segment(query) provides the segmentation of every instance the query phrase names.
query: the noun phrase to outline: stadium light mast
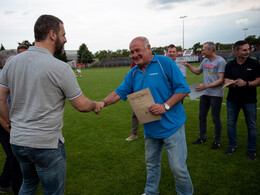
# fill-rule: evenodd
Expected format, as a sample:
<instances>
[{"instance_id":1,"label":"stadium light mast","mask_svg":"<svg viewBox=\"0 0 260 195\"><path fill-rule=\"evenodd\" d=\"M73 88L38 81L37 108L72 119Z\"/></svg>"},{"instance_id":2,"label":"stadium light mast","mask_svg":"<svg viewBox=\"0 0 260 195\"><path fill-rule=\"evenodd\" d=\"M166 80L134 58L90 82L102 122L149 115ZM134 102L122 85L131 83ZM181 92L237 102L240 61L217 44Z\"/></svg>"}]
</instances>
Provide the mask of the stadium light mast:
<instances>
[{"instance_id":1,"label":"stadium light mast","mask_svg":"<svg viewBox=\"0 0 260 195\"><path fill-rule=\"evenodd\" d=\"M184 19L188 17L186 16L181 16L180 19L183 19L183 51L184 49Z\"/></svg>"},{"instance_id":2,"label":"stadium light mast","mask_svg":"<svg viewBox=\"0 0 260 195\"><path fill-rule=\"evenodd\" d=\"M245 28L243 29L245 32L245 40L246 38L246 31L250 29L249 28Z\"/></svg>"}]
</instances>

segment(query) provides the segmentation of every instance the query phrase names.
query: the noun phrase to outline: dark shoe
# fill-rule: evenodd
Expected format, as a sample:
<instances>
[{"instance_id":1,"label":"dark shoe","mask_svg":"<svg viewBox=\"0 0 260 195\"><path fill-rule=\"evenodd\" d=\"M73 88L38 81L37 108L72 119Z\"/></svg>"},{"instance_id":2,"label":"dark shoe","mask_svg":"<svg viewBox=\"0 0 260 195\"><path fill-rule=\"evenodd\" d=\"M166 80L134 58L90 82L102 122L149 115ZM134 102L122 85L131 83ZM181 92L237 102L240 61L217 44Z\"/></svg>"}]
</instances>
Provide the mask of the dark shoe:
<instances>
[{"instance_id":1,"label":"dark shoe","mask_svg":"<svg viewBox=\"0 0 260 195\"><path fill-rule=\"evenodd\" d=\"M234 151L235 153L236 148L230 147L226 149L225 152L227 155L231 155Z\"/></svg>"},{"instance_id":2,"label":"dark shoe","mask_svg":"<svg viewBox=\"0 0 260 195\"><path fill-rule=\"evenodd\" d=\"M206 139L200 139L199 137L199 139L193 142L193 144L197 144L206 143Z\"/></svg>"},{"instance_id":3,"label":"dark shoe","mask_svg":"<svg viewBox=\"0 0 260 195\"><path fill-rule=\"evenodd\" d=\"M213 141L213 145L212 143L211 149L217 149L222 145L220 143L214 142Z\"/></svg>"},{"instance_id":4,"label":"dark shoe","mask_svg":"<svg viewBox=\"0 0 260 195\"><path fill-rule=\"evenodd\" d=\"M249 150L248 153L248 158L250 158L252 160L256 160L256 152L255 151Z\"/></svg>"}]
</instances>

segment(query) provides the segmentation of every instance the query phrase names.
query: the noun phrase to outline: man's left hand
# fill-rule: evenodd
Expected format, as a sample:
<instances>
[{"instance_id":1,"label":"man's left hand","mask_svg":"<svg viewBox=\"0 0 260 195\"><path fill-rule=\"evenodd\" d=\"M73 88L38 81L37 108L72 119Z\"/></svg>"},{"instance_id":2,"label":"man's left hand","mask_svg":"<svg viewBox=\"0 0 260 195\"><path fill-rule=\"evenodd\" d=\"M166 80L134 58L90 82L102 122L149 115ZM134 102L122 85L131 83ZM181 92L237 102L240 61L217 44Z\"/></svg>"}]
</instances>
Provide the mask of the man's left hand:
<instances>
[{"instance_id":1,"label":"man's left hand","mask_svg":"<svg viewBox=\"0 0 260 195\"><path fill-rule=\"evenodd\" d=\"M237 79L236 83L235 81L236 86L237 86L241 87L246 86L247 82L242 79L238 78L240 79Z\"/></svg>"}]
</instances>

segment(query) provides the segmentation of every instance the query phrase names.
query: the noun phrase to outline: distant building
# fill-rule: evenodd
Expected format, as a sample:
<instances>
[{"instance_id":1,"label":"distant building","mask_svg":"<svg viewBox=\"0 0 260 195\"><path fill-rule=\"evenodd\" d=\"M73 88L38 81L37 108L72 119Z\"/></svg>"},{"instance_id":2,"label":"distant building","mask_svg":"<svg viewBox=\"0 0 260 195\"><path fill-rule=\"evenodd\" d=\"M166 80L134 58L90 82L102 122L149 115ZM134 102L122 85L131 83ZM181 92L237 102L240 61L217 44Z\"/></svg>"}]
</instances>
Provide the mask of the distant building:
<instances>
[{"instance_id":1,"label":"distant building","mask_svg":"<svg viewBox=\"0 0 260 195\"><path fill-rule=\"evenodd\" d=\"M77 66L76 67L77 59L77 50L65 50L67 58L67 62L71 67L72 68L76 68Z\"/></svg>"},{"instance_id":2,"label":"distant building","mask_svg":"<svg viewBox=\"0 0 260 195\"><path fill-rule=\"evenodd\" d=\"M66 52L67 60L69 61L73 61L73 60L77 61L77 50L65 50Z\"/></svg>"}]
</instances>

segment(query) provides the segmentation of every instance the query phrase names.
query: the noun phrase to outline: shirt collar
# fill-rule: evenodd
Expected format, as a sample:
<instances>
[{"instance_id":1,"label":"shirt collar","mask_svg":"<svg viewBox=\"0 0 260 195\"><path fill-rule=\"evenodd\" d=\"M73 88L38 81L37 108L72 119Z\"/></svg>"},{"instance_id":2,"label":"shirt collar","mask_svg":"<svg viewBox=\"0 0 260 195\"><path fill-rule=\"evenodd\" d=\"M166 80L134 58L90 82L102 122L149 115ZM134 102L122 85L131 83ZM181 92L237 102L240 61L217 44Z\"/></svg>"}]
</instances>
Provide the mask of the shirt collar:
<instances>
[{"instance_id":1,"label":"shirt collar","mask_svg":"<svg viewBox=\"0 0 260 195\"><path fill-rule=\"evenodd\" d=\"M53 56L51 52L47 49L42 47L34 46L30 46L28 50L29 51L35 51L45 53Z\"/></svg>"},{"instance_id":2,"label":"shirt collar","mask_svg":"<svg viewBox=\"0 0 260 195\"><path fill-rule=\"evenodd\" d=\"M156 53L152 52L152 53L154 56L150 63L149 64L152 62L153 63L157 62L158 58L158 55Z\"/></svg>"}]
</instances>

